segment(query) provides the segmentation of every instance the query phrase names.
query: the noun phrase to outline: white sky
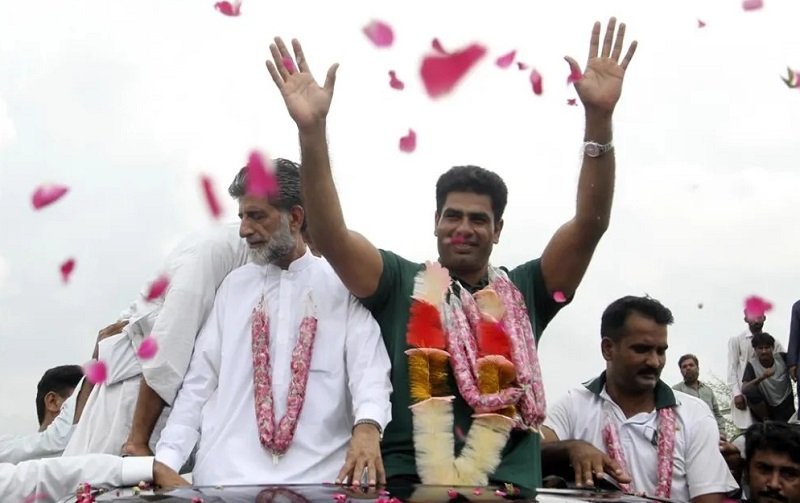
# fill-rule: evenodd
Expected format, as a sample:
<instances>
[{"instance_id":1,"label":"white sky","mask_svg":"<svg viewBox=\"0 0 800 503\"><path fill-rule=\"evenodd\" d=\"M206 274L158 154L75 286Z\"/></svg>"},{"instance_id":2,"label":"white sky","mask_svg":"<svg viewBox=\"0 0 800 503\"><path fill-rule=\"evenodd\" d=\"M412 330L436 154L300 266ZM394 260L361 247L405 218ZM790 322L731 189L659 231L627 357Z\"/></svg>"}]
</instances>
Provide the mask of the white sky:
<instances>
[{"instance_id":1,"label":"white sky","mask_svg":"<svg viewBox=\"0 0 800 503\"><path fill-rule=\"evenodd\" d=\"M678 381L677 357L688 350L701 357L701 374L725 375L726 339L742 330L743 298L756 292L775 303L765 329L786 343L790 303L799 298L797 208L800 90L790 90L779 80L787 65L800 69L800 1L766 0L762 11L743 12L740 0L685 0L646 2L640 0L476 1L337 2L310 0L283 3L245 0L240 18L227 18L213 10L213 1L0 1L0 377L0 433L35 431L34 387L46 367L88 360L97 330L112 322L154 272L170 247L186 231L211 225L200 194L199 173L212 174L220 195L254 146L276 155L297 159L296 132L263 65L272 35L301 38L313 69L321 80L329 63L341 63L329 128L334 167L349 225L370 237L375 244L420 261L436 257L432 232L435 178L452 165L474 163L501 173L511 189L505 229L493 262L512 266L539 255L550 236L573 213L583 125L581 108L564 104L575 93L564 84L568 69L562 58L567 53L584 62L592 21L618 15L641 45L629 70L615 120L618 178L612 222L573 304L556 317L539 348L550 400L603 369L598 333L600 312L616 297L645 292L663 301L675 314L664 380ZM490 52L451 95L435 102L425 96L418 75L419 62L434 36L450 49L475 41L487 44ZM494 59L512 49L544 75L544 96L532 95L526 72L494 67ZM72 189L64 199L40 212L31 211L30 193L41 182L67 183ZM376 49L362 36L361 27L375 17L393 25L397 40L391 49ZM418 132L418 149L412 155L399 152L397 142L410 126ZM70 285L61 285L57 266L69 256L78 261ZM393 69L407 85L402 93L389 88L387 71ZM225 219L236 218L230 202ZM709 24L698 30L698 17Z\"/></svg>"}]
</instances>

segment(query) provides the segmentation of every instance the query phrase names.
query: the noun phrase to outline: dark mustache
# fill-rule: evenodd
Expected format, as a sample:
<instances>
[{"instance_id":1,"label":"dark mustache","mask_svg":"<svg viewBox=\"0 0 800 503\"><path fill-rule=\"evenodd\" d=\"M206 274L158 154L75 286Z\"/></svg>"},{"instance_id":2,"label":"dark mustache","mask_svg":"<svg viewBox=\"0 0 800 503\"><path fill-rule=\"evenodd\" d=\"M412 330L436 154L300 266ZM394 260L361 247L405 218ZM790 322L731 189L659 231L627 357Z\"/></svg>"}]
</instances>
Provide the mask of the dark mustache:
<instances>
[{"instance_id":1,"label":"dark mustache","mask_svg":"<svg viewBox=\"0 0 800 503\"><path fill-rule=\"evenodd\" d=\"M640 370L637 374L637 375L648 376L652 376L659 377L660 375L661 370L659 369L647 368Z\"/></svg>"},{"instance_id":2,"label":"dark mustache","mask_svg":"<svg viewBox=\"0 0 800 503\"><path fill-rule=\"evenodd\" d=\"M787 498L778 492L774 491L762 491L758 493L761 498L768 498L783 502L787 502L788 500Z\"/></svg>"}]
</instances>

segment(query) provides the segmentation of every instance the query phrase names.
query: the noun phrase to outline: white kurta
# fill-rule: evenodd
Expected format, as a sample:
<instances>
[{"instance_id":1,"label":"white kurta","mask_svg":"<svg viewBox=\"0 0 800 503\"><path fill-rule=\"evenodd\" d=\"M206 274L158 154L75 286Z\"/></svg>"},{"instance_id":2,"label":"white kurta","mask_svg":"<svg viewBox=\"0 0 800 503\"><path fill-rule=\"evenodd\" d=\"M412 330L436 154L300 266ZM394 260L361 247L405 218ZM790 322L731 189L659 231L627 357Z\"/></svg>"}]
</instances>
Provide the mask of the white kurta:
<instances>
[{"instance_id":1,"label":"white kurta","mask_svg":"<svg viewBox=\"0 0 800 503\"><path fill-rule=\"evenodd\" d=\"M123 314L121 318L131 320L122 333L101 341L99 345L99 358L106 363L109 375L105 384L94 387L70 442L63 455L76 455L92 453L118 454L130 431L142 373L150 387L154 389L168 405L172 403L188 366L196 336L211 308L216 290L227 274L247 262L247 245L238 235L238 225L231 224L194 234L183 240L167 259L163 270L158 275L165 274L171 281L164 297L151 302L145 301L150 284L146 284L139 296ZM135 353L143 338L151 334L158 341L159 350L152 360L139 361ZM169 411L165 410L151 438L152 449Z\"/></svg>"},{"instance_id":2,"label":"white kurta","mask_svg":"<svg viewBox=\"0 0 800 503\"><path fill-rule=\"evenodd\" d=\"M26 461L16 465L0 462L0 502L23 502L29 497L38 503L56 502L74 493L81 483L88 482L93 486L106 488L135 485L141 481L152 482L153 457L133 457L123 458L116 456L100 454L67 458L52 458Z\"/></svg>"},{"instance_id":3,"label":"white kurta","mask_svg":"<svg viewBox=\"0 0 800 503\"><path fill-rule=\"evenodd\" d=\"M64 401L59 414L44 431L22 436L0 435L0 463L8 463L15 464L23 461L62 455L74 429L73 424L77 391ZM79 383L76 389L81 388Z\"/></svg>"},{"instance_id":4,"label":"white kurta","mask_svg":"<svg viewBox=\"0 0 800 503\"><path fill-rule=\"evenodd\" d=\"M747 364L756 355L752 346L752 333L745 331L737 336L731 337L728 343L728 385L731 391L731 418L734 424L739 428L746 429L753 421L749 409L743 410L737 409L733 402L733 398L741 393L742 378ZM775 340L774 354L786 352L780 342Z\"/></svg>"},{"instance_id":5,"label":"white kurta","mask_svg":"<svg viewBox=\"0 0 800 503\"><path fill-rule=\"evenodd\" d=\"M390 419L390 363L377 324L365 308L349 293L326 261L308 252L284 270L273 265L263 266L248 264L231 273L219 288L212 312L198 337L190 366L156 450L156 459L178 471L199 441L193 476L195 485L291 484L332 482L343 465L354 421L365 418L375 420L384 428ZM275 463L272 455L260 444L255 414L252 353L251 315L261 296L265 292L269 318L275 424L286 413L291 359L309 293L313 298L318 324L303 407L292 444L286 454Z\"/></svg>"}]
</instances>

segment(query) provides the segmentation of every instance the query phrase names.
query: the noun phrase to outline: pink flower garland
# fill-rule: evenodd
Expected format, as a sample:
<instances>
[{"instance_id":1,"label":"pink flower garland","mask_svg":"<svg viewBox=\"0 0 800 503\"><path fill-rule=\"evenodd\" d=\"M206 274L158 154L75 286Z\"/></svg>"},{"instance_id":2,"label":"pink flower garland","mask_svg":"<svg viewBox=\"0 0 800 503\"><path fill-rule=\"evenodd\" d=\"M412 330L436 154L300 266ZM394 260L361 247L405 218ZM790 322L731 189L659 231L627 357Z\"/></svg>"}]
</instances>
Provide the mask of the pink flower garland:
<instances>
[{"instance_id":1,"label":"pink flower garland","mask_svg":"<svg viewBox=\"0 0 800 503\"><path fill-rule=\"evenodd\" d=\"M658 478L655 497L670 499L673 474L673 464L676 429L676 416L673 408L667 407L658 410L657 470ZM609 457L620 465L624 473L628 474L627 466L622 448L620 443L617 429L610 419L606 417L606 423L603 429L603 439ZM631 484L618 484L626 492L632 492Z\"/></svg>"},{"instance_id":2,"label":"pink flower garland","mask_svg":"<svg viewBox=\"0 0 800 503\"><path fill-rule=\"evenodd\" d=\"M312 315L307 314L301 321L298 339L292 353L291 368L292 375L287 400L287 411L278 424L276 432L272 386L272 373L269 349L269 323L263 294L258 304L254 309L251 329L252 343L255 404L259 438L262 445L276 456L285 454L292 441L303 405L317 326L317 319Z\"/></svg>"}]
</instances>

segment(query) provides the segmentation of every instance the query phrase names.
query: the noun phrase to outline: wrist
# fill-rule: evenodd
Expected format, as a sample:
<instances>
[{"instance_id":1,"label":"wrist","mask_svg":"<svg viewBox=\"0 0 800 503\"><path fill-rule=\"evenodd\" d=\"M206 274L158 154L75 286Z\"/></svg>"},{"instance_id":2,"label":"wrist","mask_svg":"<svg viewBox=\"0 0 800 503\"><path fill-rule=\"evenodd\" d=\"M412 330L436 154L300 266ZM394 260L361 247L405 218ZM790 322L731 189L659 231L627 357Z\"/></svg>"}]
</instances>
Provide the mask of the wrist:
<instances>
[{"instance_id":1,"label":"wrist","mask_svg":"<svg viewBox=\"0 0 800 503\"><path fill-rule=\"evenodd\" d=\"M369 431L374 431L378 433L378 436L382 438L383 432L381 425L377 421L370 419L358 419L354 424L352 431L353 435L357 430L362 431L364 430Z\"/></svg>"},{"instance_id":2,"label":"wrist","mask_svg":"<svg viewBox=\"0 0 800 503\"><path fill-rule=\"evenodd\" d=\"M326 119L322 118L305 125L298 125L298 132L301 140L309 140L318 139L320 136L324 139L326 135Z\"/></svg>"},{"instance_id":3,"label":"wrist","mask_svg":"<svg viewBox=\"0 0 800 503\"><path fill-rule=\"evenodd\" d=\"M593 112L587 111L585 122L585 132L584 141L593 141L604 144L611 142L613 138L612 125L612 113Z\"/></svg>"}]
</instances>

